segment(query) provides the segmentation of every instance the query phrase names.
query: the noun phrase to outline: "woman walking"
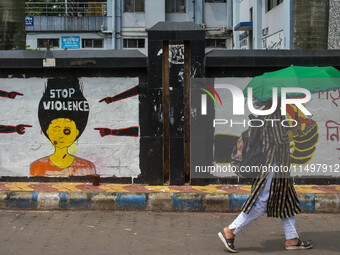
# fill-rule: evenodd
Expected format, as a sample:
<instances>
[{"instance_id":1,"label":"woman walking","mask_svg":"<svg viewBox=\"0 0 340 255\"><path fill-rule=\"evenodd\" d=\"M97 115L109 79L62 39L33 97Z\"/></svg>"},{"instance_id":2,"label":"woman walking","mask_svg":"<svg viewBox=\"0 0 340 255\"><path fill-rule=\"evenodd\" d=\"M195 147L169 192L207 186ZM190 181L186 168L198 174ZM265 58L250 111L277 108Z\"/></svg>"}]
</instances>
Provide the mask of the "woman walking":
<instances>
[{"instance_id":1,"label":"woman walking","mask_svg":"<svg viewBox=\"0 0 340 255\"><path fill-rule=\"evenodd\" d=\"M285 249L289 250L308 249L312 248L312 244L308 241L301 241L295 229L295 215L301 212L299 203L290 175L289 171L283 171L282 169L289 169L290 165L290 149L289 145L294 133L300 128L300 122L295 128L286 128L281 125L283 118L280 112L280 106L276 112L263 118L264 124L261 131L262 152L266 155L265 165L272 171L262 171L259 177L253 179L250 195L241 208L242 212L238 216L229 226L224 228L218 235L228 251L234 253L238 252L234 245L235 236L250 223L266 212L268 217L272 217L281 218L282 223L286 238Z\"/></svg>"}]
</instances>

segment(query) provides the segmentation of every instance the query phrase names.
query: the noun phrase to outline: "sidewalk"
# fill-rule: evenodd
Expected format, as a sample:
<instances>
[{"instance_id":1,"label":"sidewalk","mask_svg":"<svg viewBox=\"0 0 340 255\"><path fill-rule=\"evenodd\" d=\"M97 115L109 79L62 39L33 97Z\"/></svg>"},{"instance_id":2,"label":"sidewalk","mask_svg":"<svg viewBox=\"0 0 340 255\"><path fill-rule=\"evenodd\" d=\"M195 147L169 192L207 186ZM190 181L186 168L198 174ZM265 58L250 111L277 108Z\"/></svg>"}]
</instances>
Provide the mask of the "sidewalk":
<instances>
[{"instance_id":1,"label":"sidewalk","mask_svg":"<svg viewBox=\"0 0 340 255\"><path fill-rule=\"evenodd\" d=\"M62 210L66 209L77 210L87 209L90 210L138 210L161 211L189 211L212 212L238 212L250 192L250 185L219 185L197 186L155 186L123 184L102 184L98 187L88 183L51 183L17 182L0 182L0 209L27 209L50 210ZM319 186L317 185L295 185L303 212L318 213L340 213L340 186L336 185Z\"/></svg>"},{"instance_id":2,"label":"sidewalk","mask_svg":"<svg viewBox=\"0 0 340 255\"><path fill-rule=\"evenodd\" d=\"M118 211L102 211L86 210L80 211L64 210L54 211L0 210L0 224L1 228L0 243L0 255L58 255L62 254L87 255L161 255L230 255L216 234L237 217L238 213L228 213L204 212L198 213L180 212ZM296 216L296 228L302 240L313 240L313 249L306 251L288 251L284 249L285 238L281 220L274 218L269 218L264 215L248 225L246 229L238 234L235 241L235 245L239 250L239 255L339 255L340 247L339 236L340 222L337 214L301 214Z\"/></svg>"}]
</instances>

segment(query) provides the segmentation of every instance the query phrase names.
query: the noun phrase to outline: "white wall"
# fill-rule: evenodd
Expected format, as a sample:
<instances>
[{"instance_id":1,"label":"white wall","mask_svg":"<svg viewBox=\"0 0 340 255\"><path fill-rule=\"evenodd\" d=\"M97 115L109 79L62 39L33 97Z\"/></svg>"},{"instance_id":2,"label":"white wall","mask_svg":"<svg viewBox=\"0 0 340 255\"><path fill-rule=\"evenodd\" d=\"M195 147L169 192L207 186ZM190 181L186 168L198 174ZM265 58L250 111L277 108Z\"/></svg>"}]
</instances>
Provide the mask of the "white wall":
<instances>
[{"instance_id":1,"label":"white wall","mask_svg":"<svg viewBox=\"0 0 340 255\"><path fill-rule=\"evenodd\" d=\"M231 24L227 21L229 20L228 13L227 4L225 3L205 3L205 23L207 27L216 27L220 26L231 27Z\"/></svg>"},{"instance_id":2,"label":"white wall","mask_svg":"<svg viewBox=\"0 0 340 255\"><path fill-rule=\"evenodd\" d=\"M290 0L286 0L266 13L266 5L264 0L235 0L233 3L233 28L239 23L242 22L250 21L249 10L253 6L253 49L263 49L267 48L276 49L290 49L290 45L291 37L290 33L291 27L291 18L290 11L291 5ZM241 31L233 31L234 39L234 49L249 48L249 41L247 42L247 46L240 46L239 36L245 32ZM268 33L263 36L262 34L262 30L268 28Z\"/></svg>"},{"instance_id":3,"label":"white wall","mask_svg":"<svg viewBox=\"0 0 340 255\"><path fill-rule=\"evenodd\" d=\"M268 34L261 39L266 40L267 45L270 49L270 45L273 45L274 49L283 49L288 47L285 47L285 42L290 40L289 39L290 30L287 31L286 22L290 14L286 12L286 7L284 4L290 1L286 0L284 2L267 12L265 10L265 3L262 7L262 28L268 28Z\"/></svg>"},{"instance_id":4,"label":"white wall","mask_svg":"<svg viewBox=\"0 0 340 255\"><path fill-rule=\"evenodd\" d=\"M160 21L165 21L165 1L153 0L146 0L145 3L145 9L146 13L145 20L146 18L145 24L146 22L146 28L150 28Z\"/></svg>"},{"instance_id":5,"label":"white wall","mask_svg":"<svg viewBox=\"0 0 340 255\"><path fill-rule=\"evenodd\" d=\"M145 13L139 12L133 13L135 12L123 12L122 15L122 28L145 28L146 25L145 20Z\"/></svg>"}]
</instances>

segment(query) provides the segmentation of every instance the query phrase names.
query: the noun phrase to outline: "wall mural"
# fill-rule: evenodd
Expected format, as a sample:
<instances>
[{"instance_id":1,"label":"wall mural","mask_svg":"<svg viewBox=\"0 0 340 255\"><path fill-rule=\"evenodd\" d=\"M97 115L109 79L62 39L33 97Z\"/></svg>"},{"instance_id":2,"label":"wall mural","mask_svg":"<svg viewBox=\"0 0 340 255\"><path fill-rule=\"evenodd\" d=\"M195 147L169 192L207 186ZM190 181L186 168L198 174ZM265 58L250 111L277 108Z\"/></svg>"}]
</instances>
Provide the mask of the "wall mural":
<instances>
[{"instance_id":1,"label":"wall mural","mask_svg":"<svg viewBox=\"0 0 340 255\"><path fill-rule=\"evenodd\" d=\"M305 116L295 105L287 105L287 117L290 119L299 119L301 126L301 130L298 134L293 137L293 140L290 145L291 151L291 162L293 165L302 166L310 162L316 149L317 144L319 140L319 132L318 134L319 128L317 122L314 120ZM294 124L288 123L292 126Z\"/></svg>"},{"instance_id":2,"label":"wall mural","mask_svg":"<svg viewBox=\"0 0 340 255\"><path fill-rule=\"evenodd\" d=\"M25 128L28 127L33 127L30 125L20 124L15 126L5 125L0 125L0 133L16 133L20 135L23 135L25 132ZM8 98L11 99L15 99L17 95L18 96L23 96L23 94L18 92L12 91L13 92L8 92L1 90L0 91L0 97Z\"/></svg>"},{"instance_id":3,"label":"wall mural","mask_svg":"<svg viewBox=\"0 0 340 255\"><path fill-rule=\"evenodd\" d=\"M340 99L340 89L327 92L321 92L316 94L312 94L312 98L306 105L313 115L310 119L307 117L293 105L287 106L288 118L295 119L299 118L301 125L301 130L293 139L291 146L291 161L292 165L296 166L297 171L291 174L293 176L314 175L318 176L322 175L329 176L338 176L339 172L337 168L336 164L340 164L340 149L338 144L340 140L340 121L338 117L340 113L340 109L336 100ZM241 125L230 126L230 122L225 125L217 125L215 129L214 156L216 164L228 164L230 161L230 155L238 137L246 128ZM244 117L232 116L232 108L227 105L224 107L217 105L215 107L215 119L228 119L232 118L234 123L242 123ZM243 90L252 78L217 78L214 83L235 84ZM223 102L232 102L232 98L230 92L223 90L217 90ZM328 171L312 170L311 165L318 167L328 167ZM246 110L245 115L248 116L250 112ZM226 176L225 172L219 176ZM233 173L227 175L233 176Z\"/></svg>"},{"instance_id":4,"label":"wall mural","mask_svg":"<svg viewBox=\"0 0 340 255\"><path fill-rule=\"evenodd\" d=\"M16 96L22 96L24 95L18 92L12 91L13 92L8 92L0 90L0 97L6 97L11 99L15 99Z\"/></svg>"},{"instance_id":5,"label":"wall mural","mask_svg":"<svg viewBox=\"0 0 340 255\"><path fill-rule=\"evenodd\" d=\"M140 174L139 163L139 102L138 98L139 92L138 78L57 78L43 79L39 78L19 79L0 79L0 106L4 112L0 118L0 134L1 138L0 159L0 176L37 176L54 177L85 176L97 174L103 177L136 177Z\"/></svg>"},{"instance_id":6,"label":"wall mural","mask_svg":"<svg viewBox=\"0 0 340 255\"><path fill-rule=\"evenodd\" d=\"M89 105L81 90L78 79L48 79L47 86L39 105L38 116L41 129L44 134L50 141L55 148L55 150L53 154L38 160L32 163L30 169L31 176L37 175L42 176L71 176L91 175L95 174L95 168L92 163L84 159L72 155L68 152L68 148L81 136L87 124L89 113Z\"/></svg>"}]
</instances>

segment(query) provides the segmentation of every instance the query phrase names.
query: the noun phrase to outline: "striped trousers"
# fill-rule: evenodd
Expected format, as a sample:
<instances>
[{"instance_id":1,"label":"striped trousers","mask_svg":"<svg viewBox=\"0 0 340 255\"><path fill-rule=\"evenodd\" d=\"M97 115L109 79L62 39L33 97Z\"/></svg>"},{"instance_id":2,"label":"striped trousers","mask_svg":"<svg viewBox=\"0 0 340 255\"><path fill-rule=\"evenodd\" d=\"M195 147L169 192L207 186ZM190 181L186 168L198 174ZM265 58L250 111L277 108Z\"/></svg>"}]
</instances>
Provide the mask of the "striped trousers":
<instances>
[{"instance_id":1,"label":"striped trousers","mask_svg":"<svg viewBox=\"0 0 340 255\"><path fill-rule=\"evenodd\" d=\"M229 225L229 229L235 229L234 234L236 235L242 230L249 224L257 218L266 213L267 209L267 204L269 197L271 182L275 172L270 172L266 181L265 185L261 191L254 205L248 214L241 212L235 220ZM285 233L286 240L297 238L299 238L295 228L295 216L287 218L281 218L282 225Z\"/></svg>"}]
</instances>

